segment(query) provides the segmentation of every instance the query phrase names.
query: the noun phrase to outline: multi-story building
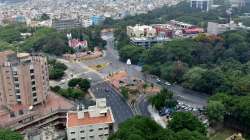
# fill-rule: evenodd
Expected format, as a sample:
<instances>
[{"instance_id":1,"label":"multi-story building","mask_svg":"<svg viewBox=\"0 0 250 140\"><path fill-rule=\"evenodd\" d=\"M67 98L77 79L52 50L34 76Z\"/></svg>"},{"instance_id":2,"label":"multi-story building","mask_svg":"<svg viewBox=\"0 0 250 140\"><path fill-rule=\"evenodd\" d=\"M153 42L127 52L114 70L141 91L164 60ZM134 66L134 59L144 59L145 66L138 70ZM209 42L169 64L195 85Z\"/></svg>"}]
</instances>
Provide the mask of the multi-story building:
<instances>
[{"instance_id":1,"label":"multi-story building","mask_svg":"<svg viewBox=\"0 0 250 140\"><path fill-rule=\"evenodd\" d=\"M77 28L81 27L82 25L79 20L75 19L65 19L67 20L61 19L53 19L52 22L52 27L56 29L57 30L63 30Z\"/></svg>"},{"instance_id":2,"label":"multi-story building","mask_svg":"<svg viewBox=\"0 0 250 140\"><path fill-rule=\"evenodd\" d=\"M32 56L27 53L17 53L10 51L6 51L4 52L0 52L0 105L6 106L8 108L15 108L15 106L35 106L39 104L43 104L48 96L49 84L48 72L47 61L45 57L39 56ZM18 110L21 114L22 110Z\"/></svg>"},{"instance_id":3,"label":"multi-story building","mask_svg":"<svg viewBox=\"0 0 250 140\"><path fill-rule=\"evenodd\" d=\"M244 7L246 4L246 0L229 0L232 7Z\"/></svg>"},{"instance_id":4,"label":"multi-story building","mask_svg":"<svg viewBox=\"0 0 250 140\"><path fill-rule=\"evenodd\" d=\"M84 109L78 108L78 110L76 111L72 111L67 113L67 120L66 124L67 134L68 140L105 140L107 139L109 135L113 133L113 128L114 120L111 108L106 106L106 100L107 99L104 98L100 99L96 99L96 105L94 106L89 106L88 109Z\"/></svg>"},{"instance_id":5,"label":"multi-story building","mask_svg":"<svg viewBox=\"0 0 250 140\"><path fill-rule=\"evenodd\" d=\"M231 22L226 24L221 24L213 22L208 22L207 33L215 35L221 34L228 31L235 30L239 30L241 29L246 30L250 30L250 27L247 27L242 24L243 23L238 23L238 24L233 21L229 21Z\"/></svg>"},{"instance_id":6,"label":"multi-story building","mask_svg":"<svg viewBox=\"0 0 250 140\"><path fill-rule=\"evenodd\" d=\"M128 26L127 29L127 36L129 37L131 45L141 46L147 48L149 48L158 43L163 43L167 41L169 41L173 38L177 38L192 37L200 33L204 32L204 30L203 29L193 25L187 23L181 22L175 20L171 20L166 24L155 24L148 26L149 25L145 25L139 26L141 25L132 26Z\"/></svg>"},{"instance_id":7,"label":"multi-story building","mask_svg":"<svg viewBox=\"0 0 250 140\"><path fill-rule=\"evenodd\" d=\"M209 11L211 8L213 4L213 0L190 0L190 5L193 9L194 8L200 9L204 11Z\"/></svg>"},{"instance_id":8,"label":"multi-story building","mask_svg":"<svg viewBox=\"0 0 250 140\"><path fill-rule=\"evenodd\" d=\"M151 26L143 25L138 25L134 26L127 26L127 35L130 37L134 37L138 38L143 37L152 37L156 36L156 29Z\"/></svg>"}]
</instances>

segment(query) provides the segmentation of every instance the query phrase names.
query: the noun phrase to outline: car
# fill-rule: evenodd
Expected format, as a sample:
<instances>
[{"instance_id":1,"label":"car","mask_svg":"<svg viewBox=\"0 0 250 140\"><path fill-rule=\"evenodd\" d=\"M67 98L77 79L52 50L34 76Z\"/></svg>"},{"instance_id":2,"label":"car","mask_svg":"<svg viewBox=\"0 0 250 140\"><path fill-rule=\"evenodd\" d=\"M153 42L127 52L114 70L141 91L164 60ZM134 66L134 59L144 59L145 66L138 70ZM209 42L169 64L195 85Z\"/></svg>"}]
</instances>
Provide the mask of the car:
<instances>
[{"instance_id":1,"label":"car","mask_svg":"<svg viewBox=\"0 0 250 140\"><path fill-rule=\"evenodd\" d=\"M168 82L163 83L168 86L170 86L172 85Z\"/></svg>"},{"instance_id":2,"label":"car","mask_svg":"<svg viewBox=\"0 0 250 140\"><path fill-rule=\"evenodd\" d=\"M155 79L159 82L161 82L161 80L159 78Z\"/></svg>"}]
</instances>

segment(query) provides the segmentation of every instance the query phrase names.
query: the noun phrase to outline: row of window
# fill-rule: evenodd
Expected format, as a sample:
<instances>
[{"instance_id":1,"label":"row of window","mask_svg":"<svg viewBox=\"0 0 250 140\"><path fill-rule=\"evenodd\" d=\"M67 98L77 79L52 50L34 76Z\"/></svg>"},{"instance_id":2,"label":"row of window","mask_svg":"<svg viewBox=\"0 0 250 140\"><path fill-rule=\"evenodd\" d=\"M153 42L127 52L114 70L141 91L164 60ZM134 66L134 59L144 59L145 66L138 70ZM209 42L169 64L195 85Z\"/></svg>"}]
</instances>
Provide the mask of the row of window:
<instances>
[{"instance_id":1,"label":"row of window","mask_svg":"<svg viewBox=\"0 0 250 140\"><path fill-rule=\"evenodd\" d=\"M101 130L99 131L104 130L108 130L110 128L106 127L104 128L98 128L98 130ZM80 133L84 133L86 131L82 130L81 129ZM94 130L95 129L90 129L89 132L93 132ZM75 134L75 132L70 132L70 134Z\"/></svg>"},{"instance_id":2,"label":"row of window","mask_svg":"<svg viewBox=\"0 0 250 140\"><path fill-rule=\"evenodd\" d=\"M99 137L103 137L106 136L106 137L110 135L108 134L100 134ZM89 136L90 139L94 139L96 137L94 136ZM85 138L86 137L81 137L81 140L84 140ZM74 138L70 139L73 140L77 140Z\"/></svg>"}]
</instances>

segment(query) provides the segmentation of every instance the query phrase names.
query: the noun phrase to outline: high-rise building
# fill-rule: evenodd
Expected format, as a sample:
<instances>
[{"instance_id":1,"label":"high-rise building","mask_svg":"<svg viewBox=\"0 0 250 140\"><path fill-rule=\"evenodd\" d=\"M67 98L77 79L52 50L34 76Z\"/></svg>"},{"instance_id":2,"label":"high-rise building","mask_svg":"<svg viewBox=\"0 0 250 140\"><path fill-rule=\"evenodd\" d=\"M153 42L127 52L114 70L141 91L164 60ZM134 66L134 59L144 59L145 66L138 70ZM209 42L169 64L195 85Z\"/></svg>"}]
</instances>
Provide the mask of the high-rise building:
<instances>
[{"instance_id":1,"label":"high-rise building","mask_svg":"<svg viewBox=\"0 0 250 140\"><path fill-rule=\"evenodd\" d=\"M211 9L213 2L213 0L190 0L190 5L193 9L194 8L200 9L204 11L209 11Z\"/></svg>"},{"instance_id":2,"label":"high-rise building","mask_svg":"<svg viewBox=\"0 0 250 140\"><path fill-rule=\"evenodd\" d=\"M232 7L244 7L246 4L246 0L229 0Z\"/></svg>"},{"instance_id":3,"label":"high-rise building","mask_svg":"<svg viewBox=\"0 0 250 140\"><path fill-rule=\"evenodd\" d=\"M56 29L57 30L64 30L78 28L82 27L82 25L78 19L53 19L52 22L52 27Z\"/></svg>"},{"instance_id":4,"label":"high-rise building","mask_svg":"<svg viewBox=\"0 0 250 140\"><path fill-rule=\"evenodd\" d=\"M44 103L48 96L49 84L48 72L47 61L45 57L38 55L34 56L27 53L17 53L10 51L6 51L4 52L0 52L0 105L6 106L8 108L13 108L17 106L35 106Z\"/></svg>"},{"instance_id":5,"label":"high-rise building","mask_svg":"<svg viewBox=\"0 0 250 140\"><path fill-rule=\"evenodd\" d=\"M113 133L113 128L114 120L111 108L106 106L106 100L107 99L103 98L101 99L96 99L96 104L97 105L88 107L88 109L78 109L78 111L72 111L67 113L67 120L66 124L67 134L68 140L107 140L108 136Z\"/></svg>"}]
</instances>

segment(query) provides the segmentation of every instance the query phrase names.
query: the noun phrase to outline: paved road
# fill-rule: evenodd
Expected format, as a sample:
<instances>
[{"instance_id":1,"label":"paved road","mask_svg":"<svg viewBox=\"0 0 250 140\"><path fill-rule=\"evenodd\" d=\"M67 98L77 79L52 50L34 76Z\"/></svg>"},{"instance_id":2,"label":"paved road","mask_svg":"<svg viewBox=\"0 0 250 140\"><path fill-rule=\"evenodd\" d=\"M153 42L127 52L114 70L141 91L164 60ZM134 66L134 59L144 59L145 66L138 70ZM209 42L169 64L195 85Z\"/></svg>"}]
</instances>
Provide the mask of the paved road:
<instances>
[{"instance_id":1,"label":"paved road","mask_svg":"<svg viewBox=\"0 0 250 140\"><path fill-rule=\"evenodd\" d=\"M121 124L119 123L123 122L128 119L132 117L133 117L133 113L131 109L124 99L121 96L112 86L105 82L104 82L102 83L101 83L91 87L91 91L92 91L96 98L106 98L107 100L107 105L110 106L111 106L112 110L116 123Z\"/></svg>"}]
</instances>

